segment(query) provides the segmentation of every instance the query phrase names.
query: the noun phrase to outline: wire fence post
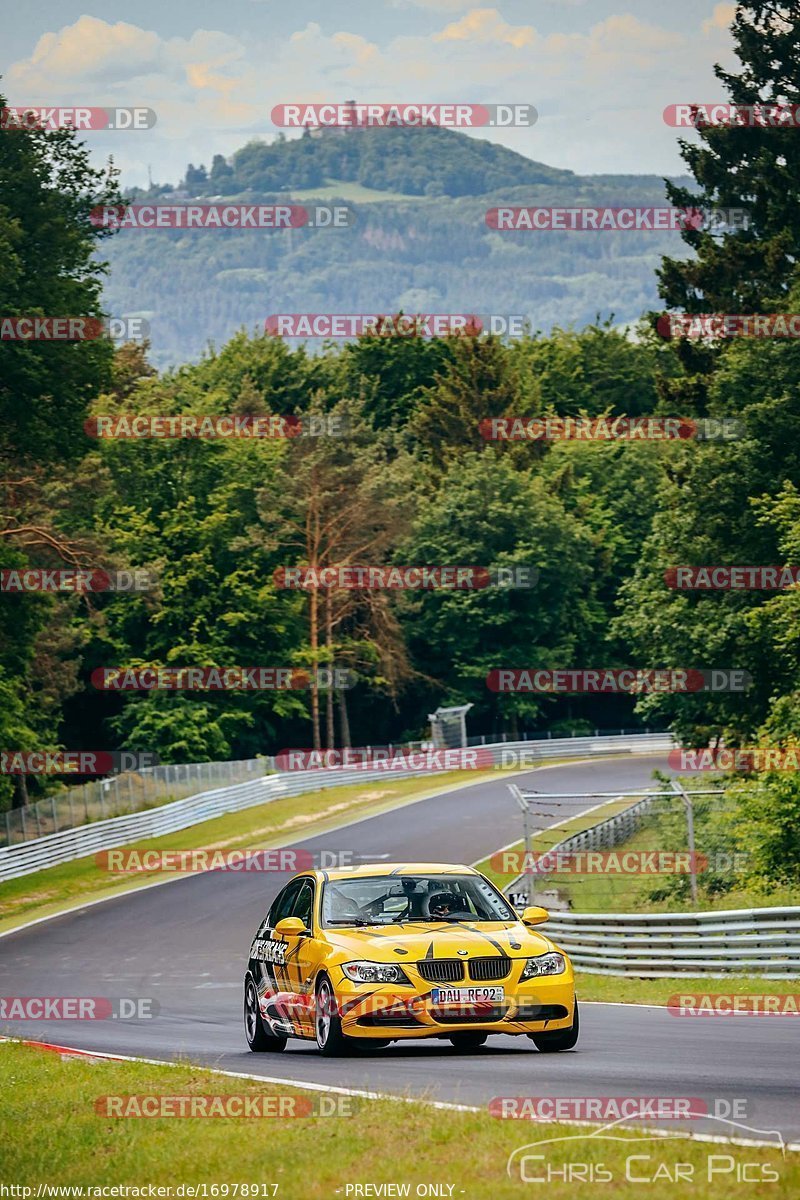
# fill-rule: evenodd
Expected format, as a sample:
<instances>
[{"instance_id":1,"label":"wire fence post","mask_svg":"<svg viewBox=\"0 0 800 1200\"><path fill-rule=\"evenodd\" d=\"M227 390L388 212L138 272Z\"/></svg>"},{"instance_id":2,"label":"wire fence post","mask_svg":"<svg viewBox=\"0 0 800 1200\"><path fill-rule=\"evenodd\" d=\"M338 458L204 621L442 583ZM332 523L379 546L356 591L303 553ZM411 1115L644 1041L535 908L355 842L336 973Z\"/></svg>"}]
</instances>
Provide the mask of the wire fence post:
<instances>
[{"instance_id":1,"label":"wire fence post","mask_svg":"<svg viewBox=\"0 0 800 1200\"><path fill-rule=\"evenodd\" d=\"M529 907L533 905L534 899L533 852L533 834L528 821L528 801L516 784L508 784L509 789L522 812L523 826L524 861L523 872L527 875L526 886Z\"/></svg>"},{"instance_id":2,"label":"wire fence post","mask_svg":"<svg viewBox=\"0 0 800 1200\"><path fill-rule=\"evenodd\" d=\"M535 885L533 871L533 836L528 823L528 806L527 801L523 801L523 808L524 855L524 862L528 868L527 886L526 887L529 907L534 904L535 892Z\"/></svg>"},{"instance_id":3,"label":"wire fence post","mask_svg":"<svg viewBox=\"0 0 800 1200\"><path fill-rule=\"evenodd\" d=\"M674 792L680 795L684 805L687 824L687 838L690 862L690 882L692 906L697 909L699 905L698 899L697 876L695 853L694 812L691 798L681 785L674 780L670 782Z\"/></svg>"}]
</instances>

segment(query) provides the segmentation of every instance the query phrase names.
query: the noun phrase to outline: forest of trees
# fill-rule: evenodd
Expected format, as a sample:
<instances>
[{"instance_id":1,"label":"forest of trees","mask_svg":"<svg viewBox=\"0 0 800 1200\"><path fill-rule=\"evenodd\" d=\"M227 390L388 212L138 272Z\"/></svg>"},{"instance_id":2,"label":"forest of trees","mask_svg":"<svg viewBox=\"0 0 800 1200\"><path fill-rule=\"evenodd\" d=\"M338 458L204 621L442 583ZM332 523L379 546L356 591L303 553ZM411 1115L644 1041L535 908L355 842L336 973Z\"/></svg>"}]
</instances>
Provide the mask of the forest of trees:
<instances>
[{"instance_id":1,"label":"forest of trees","mask_svg":"<svg viewBox=\"0 0 800 1200\"><path fill-rule=\"evenodd\" d=\"M295 746L379 743L426 736L428 714L437 704L472 702L471 729L487 733L642 725L674 729L687 745L800 742L800 591L681 592L665 586L665 571L678 564L800 564L800 347L793 339L664 340L650 313L633 338L602 323L504 342L487 336L438 339L367 337L311 355L274 337L239 333L195 364L158 374L139 345L113 350L108 342L4 343L0 384L1 568L66 565L150 568L159 581L151 591L83 596L5 593L0 606L0 744L8 748L102 747L152 750L165 761L241 758ZM741 206L753 214L746 231L685 233L692 258L664 258L658 282L665 307L690 312L798 312L800 237L793 204L800 195L800 155L796 130L715 128L683 152L707 206ZM115 175L95 172L73 134L32 132L0 138L0 289L4 314L98 314L102 308L97 231L83 217L87 204L116 196ZM754 678L747 692L572 698L491 692L485 677L495 667L623 666L744 669ZM482 418L519 415L649 414L739 419L743 436L726 441L494 443L480 437ZM98 666L316 666L349 667L359 682L340 696L305 691L105 693L90 685ZM469 591L288 591L275 585L277 567L361 563L529 566L540 573L535 588ZM345 436L262 440L96 440L83 431L88 417L127 414L336 415L347 426ZM720 76L737 102L797 100L798 45L762 4L741 5L734 28L743 65L739 76ZM798 817L800 783L784 776L773 781L771 820ZM19 803L25 790L0 777L0 802ZM249 161L271 162L265 147ZM32 799L44 785L28 780Z\"/></svg>"}]
</instances>

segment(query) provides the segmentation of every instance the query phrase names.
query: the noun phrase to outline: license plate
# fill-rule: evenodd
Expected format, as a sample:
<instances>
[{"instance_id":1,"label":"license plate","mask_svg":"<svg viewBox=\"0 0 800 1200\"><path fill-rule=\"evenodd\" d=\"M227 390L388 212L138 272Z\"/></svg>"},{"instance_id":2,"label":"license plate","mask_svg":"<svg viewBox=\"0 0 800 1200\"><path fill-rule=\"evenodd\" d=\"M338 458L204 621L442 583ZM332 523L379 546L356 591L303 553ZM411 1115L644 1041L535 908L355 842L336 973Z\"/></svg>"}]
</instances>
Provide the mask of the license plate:
<instances>
[{"instance_id":1,"label":"license plate","mask_svg":"<svg viewBox=\"0 0 800 1200\"><path fill-rule=\"evenodd\" d=\"M504 1001L504 988L496 986L478 986L476 987L452 988L435 988L432 992L432 1001L434 1005L450 1004L493 1003Z\"/></svg>"}]
</instances>

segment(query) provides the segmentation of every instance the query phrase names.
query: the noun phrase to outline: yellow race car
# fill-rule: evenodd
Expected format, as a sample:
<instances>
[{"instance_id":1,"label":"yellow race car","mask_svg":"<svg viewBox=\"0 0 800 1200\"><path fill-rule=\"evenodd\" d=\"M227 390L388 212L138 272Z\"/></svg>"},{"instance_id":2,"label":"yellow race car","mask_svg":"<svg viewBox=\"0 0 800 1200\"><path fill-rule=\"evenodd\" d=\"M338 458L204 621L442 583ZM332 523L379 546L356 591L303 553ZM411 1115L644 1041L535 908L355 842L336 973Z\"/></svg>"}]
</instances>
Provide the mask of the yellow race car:
<instances>
[{"instance_id":1,"label":"yellow race car","mask_svg":"<svg viewBox=\"0 0 800 1200\"><path fill-rule=\"evenodd\" d=\"M381 864L332 871L312 870L294 876L273 901L251 944L243 994L246 1039L252 1051L282 1051L289 1036L315 1040L322 1055L337 1055L367 1044L376 1049L398 1039L445 1038L460 1050L480 1047L490 1033L526 1035L544 1052L571 1050L578 1040L579 1020L572 968L567 956L535 927L547 920L547 910L531 906L518 915L489 880L471 867L436 864Z\"/></svg>"}]
</instances>

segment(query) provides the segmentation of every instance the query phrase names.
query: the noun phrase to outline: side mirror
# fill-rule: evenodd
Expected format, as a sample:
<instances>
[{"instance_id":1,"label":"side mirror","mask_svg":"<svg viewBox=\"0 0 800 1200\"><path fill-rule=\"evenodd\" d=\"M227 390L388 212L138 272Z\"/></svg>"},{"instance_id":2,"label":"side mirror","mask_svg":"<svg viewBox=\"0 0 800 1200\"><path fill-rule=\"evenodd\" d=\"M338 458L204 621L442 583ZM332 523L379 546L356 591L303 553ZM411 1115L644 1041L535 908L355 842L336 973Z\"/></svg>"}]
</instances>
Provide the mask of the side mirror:
<instances>
[{"instance_id":1,"label":"side mirror","mask_svg":"<svg viewBox=\"0 0 800 1200\"><path fill-rule=\"evenodd\" d=\"M525 925L534 926L543 923L549 919L549 912L545 908L537 906L531 906L524 909L521 916L522 921Z\"/></svg>"},{"instance_id":2,"label":"side mirror","mask_svg":"<svg viewBox=\"0 0 800 1200\"><path fill-rule=\"evenodd\" d=\"M304 935L308 932L302 920L296 917L286 917L279 921L274 928L274 933L284 937Z\"/></svg>"}]
</instances>

